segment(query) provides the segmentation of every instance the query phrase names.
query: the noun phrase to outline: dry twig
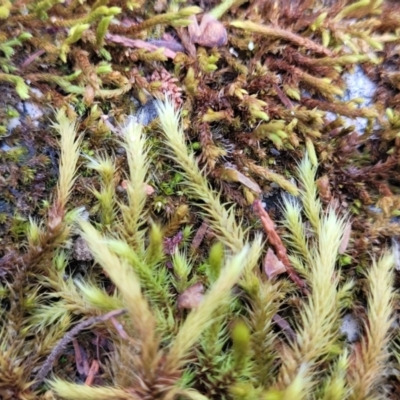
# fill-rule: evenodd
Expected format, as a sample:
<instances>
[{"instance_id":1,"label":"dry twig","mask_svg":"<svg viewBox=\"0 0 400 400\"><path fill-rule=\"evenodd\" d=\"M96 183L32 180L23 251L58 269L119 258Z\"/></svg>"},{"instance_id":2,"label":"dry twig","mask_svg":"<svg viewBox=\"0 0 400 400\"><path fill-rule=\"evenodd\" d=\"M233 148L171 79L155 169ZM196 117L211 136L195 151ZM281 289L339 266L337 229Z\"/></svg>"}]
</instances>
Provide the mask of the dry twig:
<instances>
[{"instance_id":1,"label":"dry twig","mask_svg":"<svg viewBox=\"0 0 400 400\"><path fill-rule=\"evenodd\" d=\"M102 316L93 317L83 321L77 325L72 329L61 339L47 358L38 373L36 377L36 381L32 387L35 391L43 381L49 372L52 366L59 355L74 338L79 332L86 328L90 326L107 320L121 315L128 311L124 309L120 309L118 310L114 310Z\"/></svg>"},{"instance_id":2,"label":"dry twig","mask_svg":"<svg viewBox=\"0 0 400 400\"><path fill-rule=\"evenodd\" d=\"M85 385L91 386L93 384L94 380L95 377L99 370L99 364L97 360L93 360L90 368L86 379L85 381Z\"/></svg>"},{"instance_id":3,"label":"dry twig","mask_svg":"<svg viewBox=\"0 0 400 400\"><path fill-rule=\"evenodd\" d=\"M254 209L259 216L268 237L268 241L271 246L274 247L276 253L278 257L286 267L289 276L296 285L300 287L304 291L302 292L308 293L305 282L300 278L293 268L288 258L286 249L281 240L278 234L275 229L274 224L268 214L264 209L260 201L256 200L253 204Z\"/></svg>"},{"instance_id":4,"label":"dry twig","mask_svg":"<svg viewBox=\"0 0 400 400\"><path fill-rule=\"evenodd\" d=\"M149 51L155 51L159 48L158 44L154 44L146 42L142 40L136 39L131 39L123 36L112 34L107 34L106 39L111 42L122 45L126 47L133 48L140 48L145 49ZM164 54L167 58L174 59L176 55L176 52L164 46Z\"/></svg>"}]
</instances>

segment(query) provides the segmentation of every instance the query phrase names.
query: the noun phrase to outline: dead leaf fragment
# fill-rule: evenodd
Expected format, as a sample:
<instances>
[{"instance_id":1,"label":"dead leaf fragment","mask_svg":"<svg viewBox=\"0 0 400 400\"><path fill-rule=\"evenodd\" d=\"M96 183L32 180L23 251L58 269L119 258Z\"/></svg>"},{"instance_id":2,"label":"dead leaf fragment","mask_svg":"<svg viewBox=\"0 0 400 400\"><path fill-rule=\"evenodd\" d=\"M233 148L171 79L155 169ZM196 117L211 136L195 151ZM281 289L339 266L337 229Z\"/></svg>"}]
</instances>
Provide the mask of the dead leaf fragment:
<instances>
[{"instance_id":1,"label":"dead leaf fragment","mask_svg":"<svg viewBox=\"0 0 400 400\"><path fill-rule=\"evenodd\" d=\"M332 196L329 183L329 179L327 175L324 175L318 179L316 183L318 189L319 195L324 202L327 203L332 200Z\"/></svg>"},{"instance_id":2,"label":"dead leaf fragment","mask_svg":"<svg viewBox=\"0 0 400 400\"><path fill-rule=\"evenodd\" d=\"M152 195L155 191L154 187L153 187L150 185L145 183L144 186L144 190L145 194L149 196ZM123 190L127 190L130 185L130 182L127 180L122 180L120 184L120 186Z\"/></svg>"},{"instance_id":3,"label":"dead leaf fragment","mask_svg":"<svg viewBox=\"0 0 400 400\"><path fill-rule=\"evenodd\" d=\"M150 196L151 195L155 192L155 189L150 185L149 184L145 184L145 191L146 195Z\"/></svg>"},{"instance_id":4,"label":"dead leaf fragment","mask_svg":"<svg viewBox=\"0 0 400 400\"><path fill-rule=\"evenodd\" d=\"M228 37L227 32L223 24L210 14L204 14L202 19L200 25L199 25L195 16L191 16L192 24L188 26L188 30L189 36L191 41L205 47L218 47L226 45L228 41Z\"/></svg>"},{"instance_id":5,"label":"dead leaf fragment","mask_svg":"<svg viewBox=\"0 0 400 400\"><path fill-rule=\"evenodd\" d=\"M89 372L85 381L85 385L92 386L95 378L100 368L100 366L97 360L93 360L91 366L89 370Z\"/></svg>"},{"instance_id":6,"label":"dead leaf fragment","mask_svg":"<svg viewBox=\"0 0 400 400\"><path fill-rule=\"evenodd\" d=\"M264 271L270 280L282 273L286 272L286 268L284 264L278 259L274 252L271 248L269 248L266 255L264 259L263 268L264 266Z\"/></svg>"},{"instance_id":7,"label":"dead leaf fragment","mask_svg":"<svg viewBox=\"0 0 400 400\"><path fill-rule=\"evenodd\" d=\"M344 254L348 246L351 234L351 224L349 221L345 226L342 238L339 249L339 254Z\"/></svg>"},{"instance_id":8,"label":"dead leaf fragment","mask_svg":"<svg viewBox=\"0 0 400 400\"><path fill-rule=\"evenodd\" d=\"M254 210L259 216L264 229L268 236L268 241L271 246L273 246L279 258L285 266L289 277L301 288L305 294L309 293L304 280L300 278L300 277L294 269L289 260L285 246L283 244L281 239L276 230L273 222L269 215L263 207L260 200L256 200L253 204Z\"/></svg>"},{"instance_id":9,"label":"dead leaf fragment","mask_svg":"<svg viewBox=\"0 0 400 400\"><path fill-rule=\"evenodd\" d=\"M116 43L129 48L139 48L147 50L151 52L156 51L160 48L158 46L144 41L139 39L132 39L119 35L107 33L105 39L111 42ZM167 48L163 48L163 53L167 58L174 59L176 55L176 52L171 50Z\"/></svg>"},{"instance_id":10,"label":"dead leaf fragment","mask_svg":"<svg viewBox=\"0 0 400 400\"><path fill-rule=\"evenodd\" d=\"M188 288L178 296L178 309L192 309L197 307L203 299L204 287L202 283L198 282Z\"/></svg>"},{"instance_id":11,"label":"dead leaf fragment","mask_svg":"<svg viewBox=\"0 0 400 400\"><path fill-rule=\"evenodd\" d=\"M262 191L259 185L251 179L249 178L239 171L233 168L229 167L222 168L221 179L232 182L239 182L257 194L261 194Z\"/></svg>"},{"instance_id":12,"label":"dead leaf fragment","mask_svg":"<svg viewBox=\"0 0 400 400\"><path fill-rule=\"evenodd\" d=\"M120 184L120 185L123 190L127 190L127 189L129 185L129 184L128 180L123 180Z\"/></svg>"}]
</instances>

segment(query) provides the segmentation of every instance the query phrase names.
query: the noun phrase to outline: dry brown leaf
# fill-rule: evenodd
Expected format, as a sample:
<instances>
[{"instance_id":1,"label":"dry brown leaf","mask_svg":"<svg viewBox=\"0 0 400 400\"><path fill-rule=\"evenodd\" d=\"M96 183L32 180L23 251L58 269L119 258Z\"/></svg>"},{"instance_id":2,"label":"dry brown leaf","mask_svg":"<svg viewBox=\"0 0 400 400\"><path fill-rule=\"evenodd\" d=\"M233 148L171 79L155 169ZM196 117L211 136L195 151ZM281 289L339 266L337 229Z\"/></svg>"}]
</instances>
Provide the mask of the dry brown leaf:
<instances>
[{"instance_id":1,"label":"dry brown leaf","mask_svg":"<svg viewBox=\"0 0 400 400\"><path fill-rule=\"evenodd\" d=\"M148 196L152 195L155 191L155 189L150 185L145 183L144 186L144 191ZM120 184L120 186L123 190L127 190L130 184L128 180L122 180Z\"/></svg>"},{"instance_id":2,"label":"dry brown leaf","mask_svg":"<svg viewBox=\"0 0 400 400\"><path fill-rule=\"evenodd\" d=\"M349 222L345 225L343 235L339 249L339 254L344 254L348 246L351 234L351 223Z\"/></svg>"},{"instance_id":3,"label":"dry brown leaf","mask_svg":"<svg viewBox=\"0 0 400 400\"><path fill-rule=\"evenodd\" d=\"M107 33L106 35L106 39L111 42L116 43L129 48L141 48L150 51L156 51L159 47L153 44L144 41L139 39L132 39L119 35ZM174 59L177 53L167 48L164 48L163 51L164 54L167 58Z\"/></svg>"},{"instance_id":4,"label":"dry brown leaf","mask_svg":"<svg viewBox=\"0 0 400 400\"><path fill-rule=\"evenodd\" d=\"M264 266L264 271L270 280L282 273L286 272L286 268L284 264L278 259L274 252L271 248L269 248L266 255L264 259L263 268Z\"/></svg>"},{"instance_id":5,"label":"dry brown leaf","mask_svg":"<svg viewBox=\"0 0 400 400\"><path fill-rule=\"evenodd\" d=\"M210 14L204 14L202 19L200 25L199 25L195 16L189 17L193 22L188 27L189 36L191 41L205 47L218 47L226 45L228 41L228 37L227 32L223 24Z\"/></svg>"},{"instance_id":6,"label":"dry brown leaf","mask_svg":"<svg viewBox=\"0 0 400 400\"><path fill-rule=\"evenodd\" d=\"M155 191L155 190L151 185L147 184L145 184L145 192L147 196L148 194L148 196L153 194Z\"/></svg>"},{"instance_id":7,"label":"dry brown leaf","mask_svg":"<svg viewBox=\"0 0 400 400\"><path fill-rule=\"evenodd\" d=\"M260 200L256 200L253 204L254 210L259 216L264 229L268 236L268 241L271 246L273 246L279 258L285 266L289 277L301 288L305 294L308 294L308 289L306 288L306 284L304 280L300 278L296 271L294 269L289 260L285 246L284 246L280 237L276 231L274 224L269 215L263 207Z\"/></svg>"},{"instance_id":8,"label":"dry brown leaf","mask_svg":"<svg viewBox=\"0 0 400 400\"><path fill-rule=\"evenodd\" d=\"M202 283L198 282L188 288L178 296L178 309L192 309L197 307L203 299L204 287Z\"/></svg>"},{"instance_id":9,"label":"dry brown leaf","mask_svg":"<svg viewBox=\"0 0 400 400\"><path fill-rule=\"evenodd\" d=\"M123 190L127 190L129 184L128 180L122 180L120 184L120 185Z\"/></svg>"},{"instance_id":10,"label":"dry brown leaf","mask_svg":"<svg viewBox=\"0 0 400 400\"><path fill-rule=\"evenodd\" d=\"M235 182L239 182L246 186L248 188L257 194L261 194L262 191L259 185L255 182L243 174L239 171L233 168L227 167L228 168L223 168L221 175L221 179L223 179L227 181Z\"/></svg>"},{"instance_id":11,"label":"dry brown leaf","mask_svg":"<svg viewBox=\"0 0 400 400\"><path fill-rule=\"evenodd\" d=\"M324 202L328 203L332 198L332 196L329 184L329 179L327 175L324 175L318 179L316 183L318 189L319 195Z\"/></svg>"}]
</instances>

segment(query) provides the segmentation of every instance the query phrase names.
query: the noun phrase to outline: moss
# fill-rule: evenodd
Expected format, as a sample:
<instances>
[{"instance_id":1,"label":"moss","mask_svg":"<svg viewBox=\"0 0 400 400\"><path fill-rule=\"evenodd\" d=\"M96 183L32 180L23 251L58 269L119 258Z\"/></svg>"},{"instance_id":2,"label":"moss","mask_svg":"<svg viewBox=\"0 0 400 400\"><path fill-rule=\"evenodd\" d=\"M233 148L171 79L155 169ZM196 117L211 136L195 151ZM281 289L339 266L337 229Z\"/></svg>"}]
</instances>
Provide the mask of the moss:
<instances>
[{"instance_id":1,"label":"moss","mask_svg":"<svg viewBox=\"0 0 400 400\"><path fill-rule=\"evenodd\" d=\"M1 120L0 189L6 202L0 204L1 245L0 266L0 395L16 398L180 398L184 399L327 398L388 398L397 391L398 339L392 340L392 312L398 307L394 297L393 258L387 248L400 233L397 221L400 191L398 186L399 62L395 47L399 29L398 5L391 1L281 1L237 1L209 2L201 16L197 2L161 1L33 1L0 2L0 46ZM340 97L346 90L343 74L358 66L378 85L370 107ZM4 128L27 96L32 96L45 112L44 118L33 122L21 111L21 125L8 133ZM363 332L354 347L338 334L343 312L358 314ZM159 118L144 127L128 122L133 111L150 109L156 99L167 100L158 104ZM345 119L366 118L368 126L362 136ZM343 217L353 220L350 238L344 239ZM258 198L267 198L268 218L259 207ZM77 252L78 243L90 255L83 260ZM80 355L92 368L77 368ZM259 235L263 228L268 233L263 244ZM54 379L47 374L53 367Z\"/></svg>"}]
</instances>

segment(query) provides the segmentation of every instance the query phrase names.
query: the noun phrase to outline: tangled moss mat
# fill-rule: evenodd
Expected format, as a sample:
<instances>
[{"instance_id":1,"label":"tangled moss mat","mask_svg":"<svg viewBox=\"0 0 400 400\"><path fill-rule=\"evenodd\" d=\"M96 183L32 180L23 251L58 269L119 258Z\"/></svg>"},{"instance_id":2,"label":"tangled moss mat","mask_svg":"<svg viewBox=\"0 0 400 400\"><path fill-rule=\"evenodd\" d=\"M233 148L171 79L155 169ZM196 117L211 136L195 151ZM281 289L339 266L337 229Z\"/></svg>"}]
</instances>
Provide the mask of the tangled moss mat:
<instances>
[{"instance_id":1,"label":"tangled moss mat","mask_svg":"<svg viewBox=\"0 0 400 400\"><path fill-rule=\"evenodd\" d=\"M300 0L170 1L0 0L0 398L14 399L400 399L398 314L399 220L400 73L399 66L400 3L396 1Z\"/></svg>"}]
</instances>

